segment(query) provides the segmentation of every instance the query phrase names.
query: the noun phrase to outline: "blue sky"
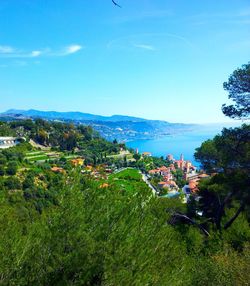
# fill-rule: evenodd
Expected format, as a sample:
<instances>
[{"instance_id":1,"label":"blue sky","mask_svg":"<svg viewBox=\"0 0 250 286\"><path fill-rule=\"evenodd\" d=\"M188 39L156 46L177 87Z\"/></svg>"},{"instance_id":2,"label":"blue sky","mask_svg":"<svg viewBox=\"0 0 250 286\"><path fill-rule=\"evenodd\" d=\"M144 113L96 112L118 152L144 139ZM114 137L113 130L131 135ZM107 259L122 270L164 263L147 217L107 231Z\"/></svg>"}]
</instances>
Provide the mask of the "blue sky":
<instances>
[{"instance_id":1,"label":"blue sky","mask_svg":"<svg viewBox=\"0 0 250 286\"><path fill-rule=\"evenodd\" d=\"M104 115L123 114L153 119L160 119L172 122L223 122L228 120L221 112L221 105L227 101L227 95L222 86L232 71L250 60L250 0L188 0L169 1L165 0L117 0L123 9L114 6L110 0L0 0L0 112L10 108L67 111L79 111Z\"/></svg>"}]
</instances>

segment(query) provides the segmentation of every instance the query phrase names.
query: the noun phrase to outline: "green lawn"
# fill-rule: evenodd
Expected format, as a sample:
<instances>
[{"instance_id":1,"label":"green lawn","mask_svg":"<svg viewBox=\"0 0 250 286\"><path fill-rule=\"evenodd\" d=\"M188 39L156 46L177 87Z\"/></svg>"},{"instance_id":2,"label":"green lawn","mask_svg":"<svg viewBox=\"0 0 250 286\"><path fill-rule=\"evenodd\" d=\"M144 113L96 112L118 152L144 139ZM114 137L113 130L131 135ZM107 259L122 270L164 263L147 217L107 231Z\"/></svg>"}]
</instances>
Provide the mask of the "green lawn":
<instances>
[{"instance_id":1,"label":"green lawn","mask_svg":"<svg viewBox=\"0 0 250 286\"><path fill-rule=\"evenodd\" d=\"M148 187L142 179L142 177L138 170L132 169L127 169L115 174L113 174L109 176L108 180L108 184L116 189L129 192L130 193L135 193L143 189L148 189Z\"/></svg>"},{"instance_id":2,"label":"green lawn","mask_svg":"<svg viewBox=\"0 0 250 286\"><path fill-rule=\"evenodd\" d=\"M112 174L110 177L110 179L116 178L120 179L133 180L139 181L143 180L141 179L142 177L138 170L134 169L126 169L116 174Z\"/></svg>"}]
</instances>

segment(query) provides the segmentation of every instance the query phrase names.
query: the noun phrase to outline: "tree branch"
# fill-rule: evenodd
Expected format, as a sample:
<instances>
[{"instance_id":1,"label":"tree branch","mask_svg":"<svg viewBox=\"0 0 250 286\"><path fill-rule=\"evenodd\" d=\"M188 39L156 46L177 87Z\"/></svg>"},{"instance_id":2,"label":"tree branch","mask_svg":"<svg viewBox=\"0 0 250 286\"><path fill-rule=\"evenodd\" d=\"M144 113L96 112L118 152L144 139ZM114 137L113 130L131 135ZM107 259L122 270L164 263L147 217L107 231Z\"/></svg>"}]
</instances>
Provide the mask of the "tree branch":
<instances>
[{"instance_id":1,"label":"tree branch","mask_svg":"<svg viewBox=\"0 0 250 286\"><path fill-rule=\"evenodd\" d=\"M197 223L197 222L190 218L186 215L185 215L177 212L173 214L172 218L169 223L172 224L174 224L176 219L179 218L185 221L186 222L191 224L199 228L206 236L210 236L209 232L201 225Z\"/></svg>"},{"instance_id":2,"label":"tree branch","mask_svg":"<svg viewBox=\"0 0 250 286\"><path fill-rule=\"evenodd\" d=\"M229 192L225 198L222 204L220 203L219 196L218 198L220 205L219 209L216 216L216 225L219 230L221 230L221 220L224 212L225 206L227 203L231 198L233 194L233 192Z\"/></svg>"},{"instance_id":3,"label":"tree branch","mask_svg":"<svg viewBox=\"0 0 250 286\"><path fill-rule=\"evenodd\" d=\"M224 228L225 230L230 227L235 220L236 220L240 213L244 210L245 205L246 204L242 202L240 206L233 217L224 225Z\"/></svg>"}]
</instances>

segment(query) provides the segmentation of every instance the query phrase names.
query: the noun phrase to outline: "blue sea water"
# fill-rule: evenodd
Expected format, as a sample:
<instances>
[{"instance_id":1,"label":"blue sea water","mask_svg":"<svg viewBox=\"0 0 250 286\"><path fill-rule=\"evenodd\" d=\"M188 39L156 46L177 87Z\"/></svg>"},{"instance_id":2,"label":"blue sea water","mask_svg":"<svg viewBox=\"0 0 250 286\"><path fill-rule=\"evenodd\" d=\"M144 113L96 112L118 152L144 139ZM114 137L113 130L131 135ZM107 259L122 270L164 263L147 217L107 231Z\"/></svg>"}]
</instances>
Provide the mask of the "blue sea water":
<instances>
[{"instance_id":1,"label":"blue sea water","mask_svg":"<svg viewBox=\"0 0 250 286\"><path fill-rule=\"evenodd\" d=\"M154 156L162 156L165 158L167 154L172 154L175 159L179 159L181 154L184 154L184 159L192 162L195 166L199 166L199 163L195 161L194 156L193 156L196 148L201 146L202 142L206 140L211 139L216 135L220 133L222 129L223 125L206 125L204 126L200 126L194 130L180 134L172 135L157 139L147 140L137 140L125 143L127 146L134 149L138 148L139 153L146 152L150 152ZM232 127L231 126L226 127Z\"/></svg>"}]
</instances>

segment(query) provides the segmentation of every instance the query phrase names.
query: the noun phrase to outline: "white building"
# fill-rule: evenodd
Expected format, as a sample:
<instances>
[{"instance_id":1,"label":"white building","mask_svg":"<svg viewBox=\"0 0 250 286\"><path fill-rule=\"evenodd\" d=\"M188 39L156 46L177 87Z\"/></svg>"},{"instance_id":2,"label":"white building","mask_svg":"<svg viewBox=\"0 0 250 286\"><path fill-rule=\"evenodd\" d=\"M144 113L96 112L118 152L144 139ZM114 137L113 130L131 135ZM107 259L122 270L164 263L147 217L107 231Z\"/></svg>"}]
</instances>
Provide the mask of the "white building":
<instances>
[{"instance_id":1,"label":"white building","mask_svg":"<svg viewBox=\"0 0 250 286\"><path fill-rule=\"evenodd\" d=\"M19 143L20 143L20 138L14 137L0 137L0 149L3 149L15 146L16 145Z\"/></svg>"}]
</instances>

